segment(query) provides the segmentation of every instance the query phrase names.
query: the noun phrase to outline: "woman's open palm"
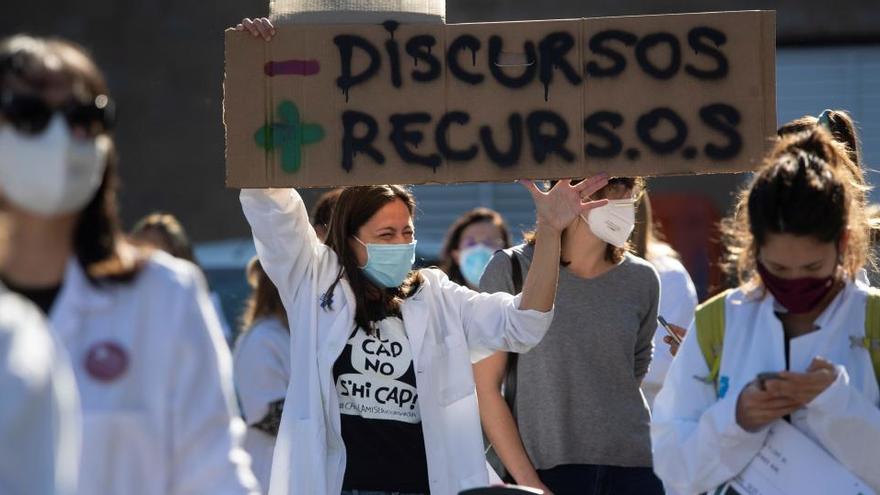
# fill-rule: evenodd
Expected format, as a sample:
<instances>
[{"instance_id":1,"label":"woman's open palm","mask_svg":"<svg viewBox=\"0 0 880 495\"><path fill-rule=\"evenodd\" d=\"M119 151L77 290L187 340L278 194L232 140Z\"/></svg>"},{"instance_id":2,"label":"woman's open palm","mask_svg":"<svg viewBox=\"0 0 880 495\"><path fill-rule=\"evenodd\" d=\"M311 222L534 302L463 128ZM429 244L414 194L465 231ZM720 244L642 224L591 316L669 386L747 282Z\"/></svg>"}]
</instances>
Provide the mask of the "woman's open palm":
<instances>
[{"instance_id":1,"label":"woman's open palm","mask_svg":"<svg viewBox=\"0 0 880 495\"><path fill-rule=\"evenodd\" d=\"M607 200L585 201L581 198L591 195L606 185L608 181L608 175L601 173L575 185L571 185L571 180L561 180L547 192L541 191L532 180L523 180L519 181L532 195L536 207L538 222L560 232L579 216L590 210L607 204Z\"/></svg>"}]
</instances>

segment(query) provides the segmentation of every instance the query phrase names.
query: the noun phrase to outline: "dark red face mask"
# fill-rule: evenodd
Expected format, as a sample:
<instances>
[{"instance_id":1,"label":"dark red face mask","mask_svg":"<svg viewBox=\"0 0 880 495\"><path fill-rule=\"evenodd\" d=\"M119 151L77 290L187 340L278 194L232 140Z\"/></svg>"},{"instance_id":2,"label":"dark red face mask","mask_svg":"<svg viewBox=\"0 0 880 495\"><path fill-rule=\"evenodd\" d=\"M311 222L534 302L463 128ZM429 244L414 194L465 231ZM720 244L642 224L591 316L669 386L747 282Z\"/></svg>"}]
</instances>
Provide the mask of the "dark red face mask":
<instances>
[{"instance_id":1,"label":"dark red face mask","mask_svg":"<svg viewBox=\"0 0 880 495\"><path fill-rule=\"evenodd\" d=\"M778 302L792 314L799 314L808 312L816 307L834 286L833 281L834 277L830 276L822 278L806 277L794 279L789 279L778 277L770 273L761 262L757 262L757 269L765 286Z\"/></svg>"}]
</instances>

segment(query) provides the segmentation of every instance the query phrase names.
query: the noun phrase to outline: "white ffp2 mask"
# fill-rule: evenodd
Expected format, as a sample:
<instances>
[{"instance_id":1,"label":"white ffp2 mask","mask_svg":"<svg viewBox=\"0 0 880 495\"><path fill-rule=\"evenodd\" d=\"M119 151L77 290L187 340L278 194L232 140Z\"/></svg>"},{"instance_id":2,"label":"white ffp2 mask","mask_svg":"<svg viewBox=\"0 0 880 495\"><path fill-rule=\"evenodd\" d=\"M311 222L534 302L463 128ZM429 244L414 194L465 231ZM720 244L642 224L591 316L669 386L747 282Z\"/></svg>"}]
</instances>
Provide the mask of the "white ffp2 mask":
<instances>
[{"instance_id":1,"label":"white ffp2 mask","mask_svg":"<svg viewBox=\"0 0 880 495\"><path fill-rule=\"evenodd\" d=\"M611 200L604 206L590 210L586 217L580 216L595 235L604 241L617 247L623 247L634 229L635 223L635 204L633 199L624 199L620 200Z\"/></svg>"},{"instance_id":2,"label":"white ffp2 mask","mask_svg":"<svg viewBox=\"0 0 880 495\"><path fill-rule=\"evenodd\" d=\"M54 216L73 213L81 209L90 201L101 184L110 146L109 137L101 135L95 138L81 139L74 138L67 123L61 115L55 114L43 133L32 135L19 132L10 125L0 126L0 190L6 199L19 208L44 216Z\"/></svg>"}]
</instances>

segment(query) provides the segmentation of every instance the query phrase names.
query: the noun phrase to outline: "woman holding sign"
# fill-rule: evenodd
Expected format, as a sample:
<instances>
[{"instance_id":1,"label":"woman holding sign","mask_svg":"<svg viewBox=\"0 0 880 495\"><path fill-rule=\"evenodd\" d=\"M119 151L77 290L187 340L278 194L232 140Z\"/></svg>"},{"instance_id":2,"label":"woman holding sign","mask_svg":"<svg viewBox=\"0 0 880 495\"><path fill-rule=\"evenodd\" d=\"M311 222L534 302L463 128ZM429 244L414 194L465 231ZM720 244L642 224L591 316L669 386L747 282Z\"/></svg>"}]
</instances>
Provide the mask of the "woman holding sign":
<instances>
[{"instance_id":1,"label":"woman holding sign","mask_svg":"<svg viewBox=\"0 0 880 495\"><path fill-rule=\"evenodd\" d=\"M325 244L320 241L309 221L304 203L295 189L246 189L241 191L242 208L252 228L260 263L279 291L290 320L291 364L290 382L278 434L269 493L277 495L397 493L447 495L489 484L471 363L498 350L525 352L541 340L552 320L558 274L561 231L578 216L608 202L583 200L604 186L608 180L603 174L575 185L564 180L545 193L530 182L524 181L535 202L538 223L534 262L536 274L525 279L522 295L482 294L452 282L439 270L411 270L415 259L414 198L404 187L390 185L348 187L340 194L332 215ZM243 22L242 27L256 36L273 31L267 20Z\"/></svg>"},{"instance_id":2,"label":"woman holding sign","mask_svg":"<svg viewBox=\"0 0 880 495\"><path fill-rule=\"evenodd\" d=\"M785 419L835 458L841 465L875 489L880 489L880 408L880 392L872 360L880 361L879 341L868 338L878 334L880 301L875 293L855 278L867 261L868 229L860 184L852 175L853 166L846 149L821 127L781 138L740 200L735 217L726 224L730 247L742 285L702 304L655 403L652 433L656 473L673 489L681 493L704 493L738 475L761 450L772 424ZM803 466L801 472L821 473L822 466Z\"/></svg>"},{"instance_id":3,"label":"woman holding sign","mask_svg":"<svg viewBox=\"0 0 880 495\"><path fill-rule=\"evenodd\" d=\"M294 189L242 190L241 197L244 212L252 228L261 263L279 290L291 323L291 380L277 442L270 489L273 494L347 493L356 491L449 494L488 483L471 363L497 349L524 352L540 341L550 324L557 281L561 231L577 216L606 202L581 200L606 184L602 175L573 186L563 181L546 193L526 181L535 202L538 218L534 262L538 274L526 278L521 296L481 294L454 283L437 270L412 271L416 244L413 227L414 198L400 186L353 186L342 191L333 213L326 245L321 243L310 226L302 199Z\"/></svg>"}]
</instances>

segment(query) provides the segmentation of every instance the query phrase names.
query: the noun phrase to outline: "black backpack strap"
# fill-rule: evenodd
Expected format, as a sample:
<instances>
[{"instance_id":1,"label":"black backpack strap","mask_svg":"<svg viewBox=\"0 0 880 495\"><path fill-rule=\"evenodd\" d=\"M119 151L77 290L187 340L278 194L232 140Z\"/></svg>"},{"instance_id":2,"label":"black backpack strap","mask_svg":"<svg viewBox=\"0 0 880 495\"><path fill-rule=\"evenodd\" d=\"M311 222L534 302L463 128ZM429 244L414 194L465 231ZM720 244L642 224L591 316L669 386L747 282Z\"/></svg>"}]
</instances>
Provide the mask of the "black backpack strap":
<instances>
[{"instance_id":1,"label":"black backpack strap","mask_svg":"<svg viewBox=\"0 0 880 495\"><path fill-rule=\"evenodd\" d=\"M515 413L516 379L516 373L518 353L509 352L507 355L507 364L504 381L504 399L515 418ZM505 251L510 260L511 266L511 277L514 289L514 294L518 294L522 291L523 281L522 269L519 261L515 253L512 251Z\"/></svg>"},{"instance_id":2,"label":"black backpack strap","mask_svg":"<svg viewBox=\"0 0 880 495\"><path fill-rule=\"evenodd\" d=\"M514 295L518 294L522 291L523 283L523 278L522 269L517 257L513 251L505 252L510 259L511 267L511 277L514 289Z\"/></svg>"}]
</instances>

